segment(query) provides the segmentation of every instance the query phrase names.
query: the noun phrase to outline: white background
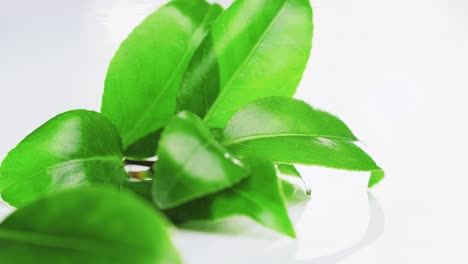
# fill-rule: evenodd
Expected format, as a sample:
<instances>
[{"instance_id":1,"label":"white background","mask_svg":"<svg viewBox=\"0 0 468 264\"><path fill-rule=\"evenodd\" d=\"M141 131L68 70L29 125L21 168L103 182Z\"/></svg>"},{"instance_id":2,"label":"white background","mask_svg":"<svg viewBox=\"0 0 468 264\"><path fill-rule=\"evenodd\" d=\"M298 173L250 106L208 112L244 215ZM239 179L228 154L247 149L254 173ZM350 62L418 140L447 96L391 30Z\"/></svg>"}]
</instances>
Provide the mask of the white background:
<instances>
[{"instance_id":1,"label":"white background","mask_svg":"<svg viewBox=\"0 0 468 264\"><path fill-rule=\"evenodd\" d=\"M245 230L224 230L222 234L208 234L195 231L175 231L175 240L187 263L240 263L241 256L255 263L335 263L338 258L347 263L467 263L468 217L466 204L468 200L467 145L468 55L468 1L462 0L313 0L315 29L312 56L296 97L340 116L356 133L367 149L387 172L387 178L372 190L369 209L366 185L367 175L312 168L300 168L313 189L313 196L308 204L294 208L293 213L299 238L295 241L278 236L247 221ZM160 5L161 1L121 0L53 1L0 0L0 158L33 129L60 112L77 108L98 110L107 66L118 45L142 19ZM3 208L0 213L5 214L9 209ZM305 262L292 262L295 258Z\"/></svg>"}]
</instances>

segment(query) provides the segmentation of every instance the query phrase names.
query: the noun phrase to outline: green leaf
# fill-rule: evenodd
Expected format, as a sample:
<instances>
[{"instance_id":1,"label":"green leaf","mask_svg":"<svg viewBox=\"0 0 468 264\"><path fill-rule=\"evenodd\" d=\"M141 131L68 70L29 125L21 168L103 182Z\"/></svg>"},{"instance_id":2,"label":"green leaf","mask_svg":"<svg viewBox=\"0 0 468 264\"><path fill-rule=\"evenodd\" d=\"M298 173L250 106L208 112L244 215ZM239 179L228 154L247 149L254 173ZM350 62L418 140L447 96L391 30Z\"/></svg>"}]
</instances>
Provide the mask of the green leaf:
<instances>
[{"instance_id":1,"label":"green leaf","mask_svg":"<svg viewBox=\"0 0 468 264\"><path fill-rule=\"evenodd\" d=\"M301 78L310 54L313 27L312 22L312 10L308 0L237 0L219 17L213 25L211 31L195 54L183 79L177 100L179 110L189 110L205 118L209 126L221 128L238 109L259 98L276 95L287 96L293 96Z\"/></svg>"},{"instance_id":2,"label":"green leaf","mask_svg":"<svg viewBox=\"0 0 468 264\"><path fill-rule=\"evenodd\" d=\"M211 221L218 220L232 216L240 215L249 217L260 224L291 237L295 238L295 232L292 224L289 218L275 169L272 163L266 160L258 159L248 159L244 161L251 167L252 171L249 177L233 187L211 195L193 201L176 208L166 211L166 213L175 223L180 224L195 221Z\"/></svg>"},{"instance_id":3,"label":"green leaf","mask_svg":"<svg viewBox=\"0 0 468 264\"><path fill-rule=\"evenodd\" d=\"M151 189L152 183L152 179L130 179L125 183L124 187L131 191L142 198L150 202L152 202L152 187Z\"/></svg>"},{"instance_id":4,"label":"green leaf","mask_svg":"<svg viewBox=\"0 0 468 264\"><path fill-rule=\"evenodd\" d=\"M221 140L223 145L231 145L237 143L258 139L277 137L302 136L307 137L319 137L343 139L349 141L353 141L357 140L348 127L340 120L336 117L328 113L314 109L306 103L302 101L290 98L282 97L268 97L256 101L248 105L236 113L225 127Z\"/></svg>"},{"instance_id":5,"label":"green leaf","mask_svg":"<svg viewBox=\"0 0 468 264\"><path fill-rule=\"evenodd\" d=\"M50 120L28 136L14 149L7 155L0 169L0 192L4 200L14 206L20 206L44 194L80 185L99 184L108 184L120 186L128 177L124 169L121 141L118 132L109 120L99 113L83 110L74 110L59 115Z\"/></svg>"},{"instance_id":6,"label":"green leaf","mask_svg":"<svg viewBox=\"0 0 468 264\"><path fill-rule=\"evenodd\" d=\"M291 203L299 202L305 200L310 197L311 193L310 189L305 182L299 172L293 165L287 164L277 164L276 167L281 184L284 195L288 202L293 202Z\"/></svg>"},{"instance_id":7,"label":"green leaf","mask_svg":"<svg viewBox=\"0 0 468 264\"><path fill-rule=\"evenodd\" d=\"M175 0L165 5L144 20L129 36L121 45L110 64L107 74L102 104L102 112L111 119L122 135L124 149L151 133L164 126L175 112L177 91L183 74L193 54L204 38L212 23L222 10L218 4L212 5L203 0Z\"/></svg>"},{"instance_id":8,"label":"green leaf","mask_svg":"<svg viewBox=\"0 0 468 264\"><path fill-rule=\"evenodd\" d=\"M154 157L156 156L158 145L162 131L162 129L158 129L160 130L155 131L139 140L128 147L124 152L125 157L128 157L141 160Z\"/></svg>"},{"instance_id":9,"label":"green leaf","mask_svg":"<svg viewBox=\"0 0 468 264\"><path fill-rule=\"evenodd\" d=\"M385 176L385 172L382 170L374 170L376 171L372 171L370 177L368 184L369 189L381 181Z\"/></svg>"},{"instance_id":10,"label":"green leaf","mask_svg":"<svg viewBox=\"0 0 468 264\"><path fill-rule=\"evenodd\" d=\"M214 47L213 39L211 34L208 34L194 54L186 71L182 79L176 100L176 105L177 111L188 110L200 117L204 117L215 100L218 95L220 87L220 76L218 60Z\"/></svg>"},{"instance_id":11,"label":"green leaf","mask_svg":"<svg viewBox=\"0 0 468 264\"><path fill-rule=\"evenodd\" d=\"M243 157L262 156L276 163L316 165L333 168L357 171L382 171L372 159L372 158L354 143L355 137L343 122L333 115L314 109L301 101L284 97L271 97L258 100L237 112L225 127L221 142L225 146L235 154ZM375 184L383 178L383 172L379 172L377 176L372 176L370 185Z\"/></svg>"},{"instance_id":12,"label":"green leaf","mask_svg":"<svg viewBox=\"0 0 468 264\"><path fill-rule=\"evenodd\" d=\"M159 144L158 155L158 161L155 167L155 175L153 185L153 198L155 202L159 207L164 209L174 207L199 197L222 190L237 183L247 176L249 172L248 168L218 144L207 127L205 127L201 119L189 112L181 112L168 124L163 133Z\"/></svg>"},{"instance_id":13,"label":"green leaf","mask_svg":"<svg viewBox=\"0 0 468 264\"><path fill-rule=\"evenodd\" d=\"M137 263L147 264L158 263L181 263L179 257L170 240L167 230L167 221L148 204L130 194L118 192L109 188L86 187L64 191L39 199L10 215L0 225L0 263L19 263L23 264L44 263L57 263L120 264Z\"/></svg>"}]
</instances>

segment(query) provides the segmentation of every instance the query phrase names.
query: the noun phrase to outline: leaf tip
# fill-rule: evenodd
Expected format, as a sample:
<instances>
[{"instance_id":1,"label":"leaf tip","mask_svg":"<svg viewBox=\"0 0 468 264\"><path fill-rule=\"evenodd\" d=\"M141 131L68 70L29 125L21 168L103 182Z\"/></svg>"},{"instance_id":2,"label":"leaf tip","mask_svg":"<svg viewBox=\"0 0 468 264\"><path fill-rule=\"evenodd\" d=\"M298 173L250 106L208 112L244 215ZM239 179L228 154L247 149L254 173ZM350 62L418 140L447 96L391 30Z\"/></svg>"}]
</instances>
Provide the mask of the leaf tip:
<instances>
[{"instance_id":1,"label":"leaf tip","mask_svg":"<svg viewBox=\"0 0 468 264\"><path fill-rule=\"evenodd\" d=\"M385 172L382 170L375 170L377 171L372 171L371 174L368 184L368 188L370 188L372 187L381 181L385 176Z\"/></svg>"},{"instance_id":2,"label":"leaf tip","mask_svg":"<svg viewBox=\"0 0 468 264\"><path fill-rule=\"evenodd\" d=\"M296 239L297 237L294 227L293 228L292 223L290 227L284 234L293 239Z\"/></svg>"}]
</instances>

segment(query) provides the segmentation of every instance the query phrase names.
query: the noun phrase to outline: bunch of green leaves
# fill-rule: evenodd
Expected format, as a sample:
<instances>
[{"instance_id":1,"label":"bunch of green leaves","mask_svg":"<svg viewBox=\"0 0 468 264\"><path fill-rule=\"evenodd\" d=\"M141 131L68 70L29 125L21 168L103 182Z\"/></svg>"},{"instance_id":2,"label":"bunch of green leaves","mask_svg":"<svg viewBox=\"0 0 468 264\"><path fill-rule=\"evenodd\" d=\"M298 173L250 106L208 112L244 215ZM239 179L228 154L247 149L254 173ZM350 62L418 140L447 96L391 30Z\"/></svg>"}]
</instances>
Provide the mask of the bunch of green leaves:
<instances>
[{"instance_id":1,"label":"bunch of green leaves","mask_svg":"<svg viewBox=\"0 0 468 264\"><path fill-rule=\"evenodd\" d=\"M246 216L267 227L291 237L296 235L287 211L287 201L302 199L310 194L293 164L313 165L346 170L371 172L369 187L383 179L383 172L369 156L356 145L357 139L346 125L336 117L292 98L300 81L310 54L313 28L311 7L308 0L237 0L225 11L217 4L210 4L202 0L173 0L143 20L120 46L110 64L105 82L101 113L84 110L73 110L54 117L32 133L7 155L0 169L0 192L4 200L19 209L0 224L0 262L11 263L105 263L179 263L180 259L169 238L167 218L177 225L191 221L212 221L236 215ZM144 165L150 168L143 173L127 172L125 164Z\"/></svg>"}]
</instances>

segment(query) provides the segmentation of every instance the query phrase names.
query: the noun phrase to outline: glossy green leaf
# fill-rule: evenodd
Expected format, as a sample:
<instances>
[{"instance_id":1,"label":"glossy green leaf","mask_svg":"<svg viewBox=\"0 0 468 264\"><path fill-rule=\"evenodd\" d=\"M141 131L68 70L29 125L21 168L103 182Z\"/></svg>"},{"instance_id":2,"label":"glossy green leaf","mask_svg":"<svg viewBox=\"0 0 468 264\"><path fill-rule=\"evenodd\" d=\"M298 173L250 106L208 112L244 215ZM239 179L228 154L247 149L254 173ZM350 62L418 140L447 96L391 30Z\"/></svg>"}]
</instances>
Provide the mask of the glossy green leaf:
<instances>
[{"instance_id":1,"label":"glossy green leaf","mask_svg":"<svg viewBox=\"0 0 468 264\"><path fill-rule=\"evenodd\" d=\"M305 182L297 169L293 165L287 164L277 164L276 167L279 179L282 187L283 193L288 202L299 202L305 200L310 197L311 191L309 187Z\"/></svg>"},{"instance_id":2,"label":"glossy green leaf","mask_svg":"<svg viewBox=\"0 0 468 264\"><path fill-rule=\"evenodd\" d=\"M110 64L105 83L105 88L102 103L102 112L111 119L122 135L124 149L146 136L164 126L175 113L177 91L183 74L193 54L202 41L214 20L223 9L218 5L211 5L203 0L175 0L165 5L147 18L138 26L121 45Z\"/></svg>"},{"instance_id":3,"label":"glossy green leaf","mask_svg":"<svg viewBox=\"0 0 468 264\"><path fill-rule=\"evenodd\" d=\"M220 76L218 60L214 47L213 39L210 33L205 38L202 43L196 51L191 60L186 72L183 77L181 83L177 96L176 105L177 111L188 110L196 114L200 117L204 117L215 100L219 93L220 85Z\"/></svg>"},{"instance_id":4,"label":"glossy green leaf","mask_svg":"<svg viewBox=\"0 0 468 264\"><path fill-rule=\"evenodd\" d=\"M355 137L342 121L334 116L322 111L316 110L301 101L284 97L271 97L259 100L247 106L236 113L226 126L222 138L222 144L234 153L242 157L261 156L277 163L315 165L333 168L357 171L375 171L380 173L372 175L369 185L375 184L383 177L383 173L371 157L354 143Z\"/></svg>"},{"instance_id":5,"label":"glossy green leaf","mask_svg":"<svg viewBox=\"0 0 468 264\"><path fill-rule=\"evenodd\" d=\"M99 184L108 184L120 186L128 177L124 169L121 141L118 132L109 120L99 113L83 110L74 110L59 115L50 120L28 136L14 149L7 155L0 169L0 192L4 200L14 206L19 206L44 194L55 191L80 185Z\"/></svg>"},{"instance_id":6,"label":"glossy green leaf","mask_svg":"<svg viewBox=\"0 0 468 264\"><path fill-rule=\"evenodd\" d=\"M247 216L254 220L260 224L291 237L295 238L295 232L292 224L289 218L275 169L272 163L266 160L258 159L249 159L244 161L250 165L252 171L249 177L233 187L215 194L210 195L183 205L179 207L166 211L166 213L175 223L180 224L193 221L210 221L217 220L237 215Z\"/></svg>"},{"instance_id":7,"label":"glossy green leaf","mask_svg":"<svg viewBox=\"0 0 468 264\"><path fill-rule=\"evenodd\" d=\"M15 212L4 220L0 225L0 263L14 263L29 264L44 263L63 264L76 263L99 264L122 264L135 263L148 264L161 263L172 264L181 263L179 257L170 240L167 230L167 221L147 203L128 193L120 193L109 188L86 187L64 191L39 199Z\"/></svg>"},{"instance_id":8,"label":"glossy green leaf","mask_svg":"<svg viewBox=\"0 0 468 264\"><path fill-rule=\"evenodd\" d=\"M161 208L171 208L199 197L222 190L237 183L247 176L249 172L248 168L223 148L219 144L213 137L210 131L204 125L201 119L189 112L181 112L168 124L163 133L159 145L157 166L155 166L155 175L153 185L153 198L156 204Z\"/></svg>"},{"instance_id":9,"label":"glossy green leaf","mask_svg":"<svg viewBox=\"0 0 468 264\"><path fill-rule=\"evenodd\" d=\"M350 141L358 140L346 125L336 117L328 113L314 109L305 102L295 99L283 97L268 97L256 101L248 105L236 113L225 127L222 138L222 145L228 145L258 139L277 137L302 136L307 137L319 137L343 139Z\"/></svg>"},{"instance_id":10,"label":"glossy green leaf","mask_svg":"<svg viewBox=\"0 0 468 264\"><path fill-rule=\"evenodd\" d=\"M195 54L184 77L178 96L178 109L183 110L189 110L205 118L210 127L222 128L236 111L247 104L259 98L276 95L287 96L293 96L301 78L310 54L313 27L312 22L312 10L308 0L237 0L214 23L211 31Z\"/></svg>"}]
</instances>

